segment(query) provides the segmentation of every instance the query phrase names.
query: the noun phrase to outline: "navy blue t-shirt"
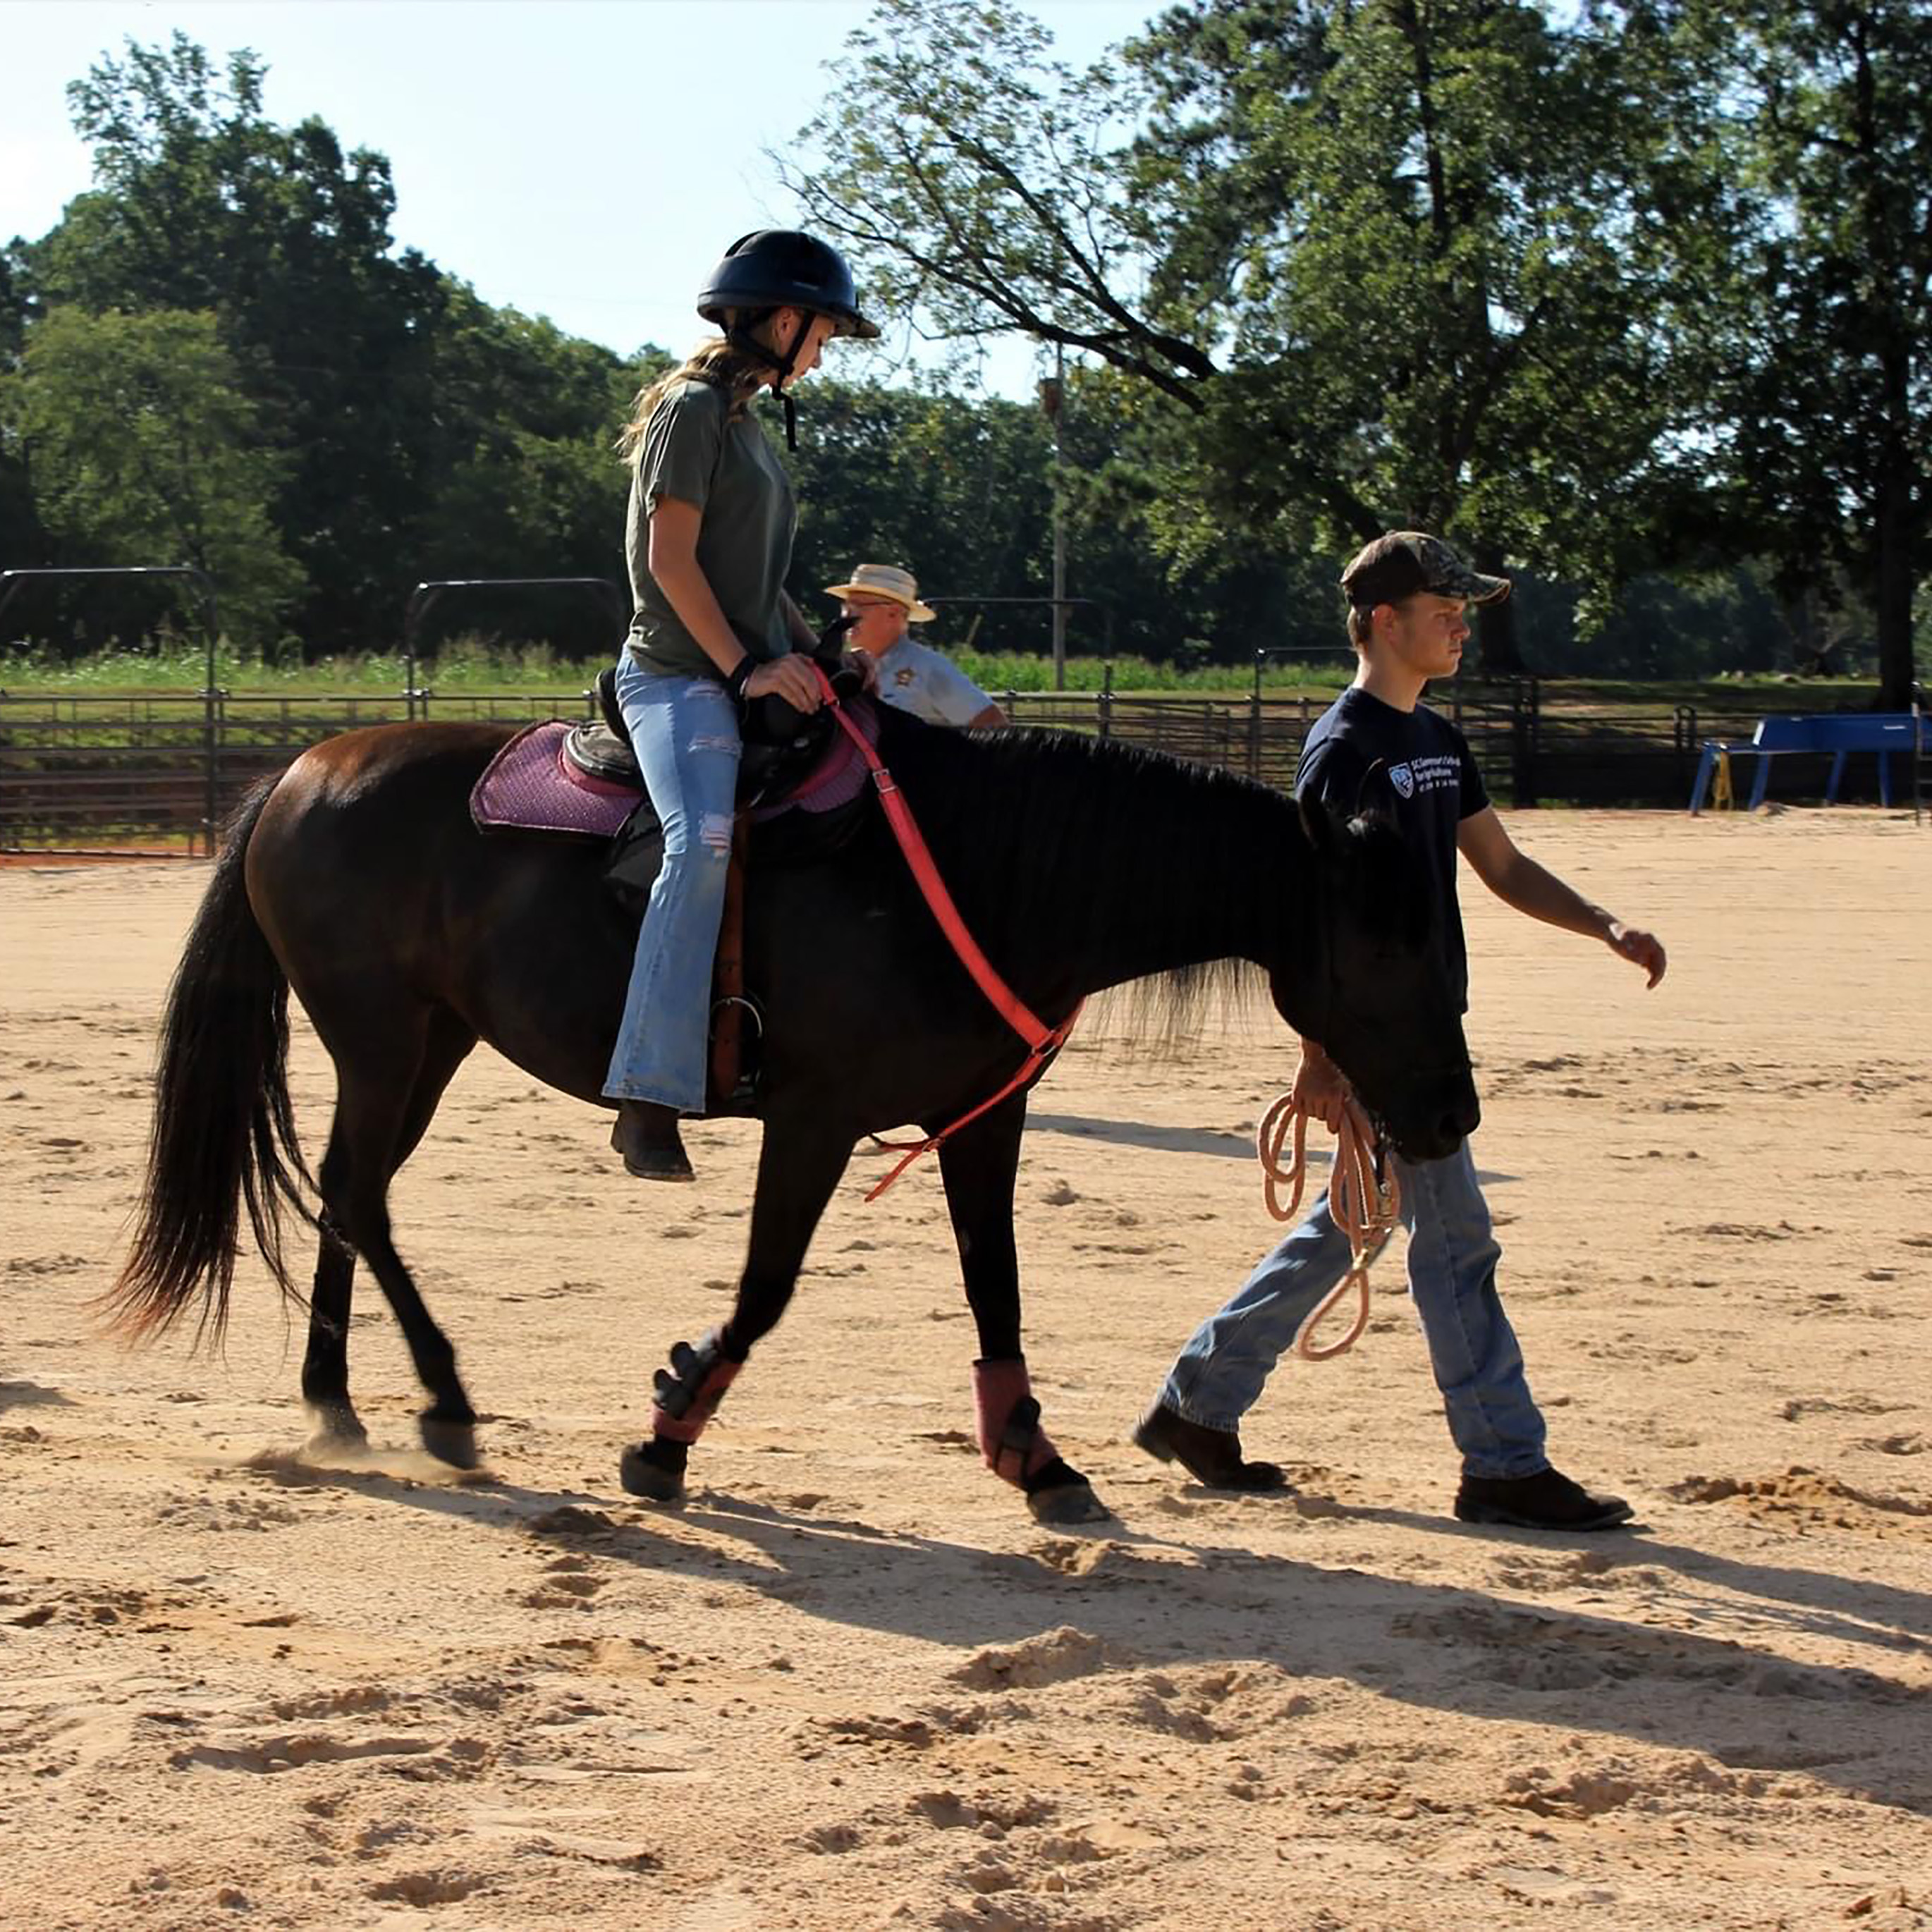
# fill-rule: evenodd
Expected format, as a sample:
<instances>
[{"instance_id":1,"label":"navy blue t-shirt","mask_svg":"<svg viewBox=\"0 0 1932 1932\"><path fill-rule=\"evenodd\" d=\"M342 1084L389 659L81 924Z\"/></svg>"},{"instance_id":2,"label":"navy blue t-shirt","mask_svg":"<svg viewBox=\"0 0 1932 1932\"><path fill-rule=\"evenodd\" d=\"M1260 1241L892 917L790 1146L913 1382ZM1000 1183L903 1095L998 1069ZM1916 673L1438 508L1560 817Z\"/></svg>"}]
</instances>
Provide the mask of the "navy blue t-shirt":
<instances>
[{"instance_id":1,"label":"navy blue t-shirt","mask_svg":"<svg viewBox=\"0 0 1932 1932\"><path fill-rule=\"evenodd\" d=\"M1351 688L1313 725L1304 743L1296 778L1295 795L1320 802L1344 818L1370 808L1392 816L1409 848L1418 856L1432 898L1432 923L1459 1006L1466 1010L1467 962L1456 886L1457 830L1461 821L1489 806L1488 794L1465 737L1454 725L1424 705L1402 712L1358 688Z\"/></svg>"}]
</instances>

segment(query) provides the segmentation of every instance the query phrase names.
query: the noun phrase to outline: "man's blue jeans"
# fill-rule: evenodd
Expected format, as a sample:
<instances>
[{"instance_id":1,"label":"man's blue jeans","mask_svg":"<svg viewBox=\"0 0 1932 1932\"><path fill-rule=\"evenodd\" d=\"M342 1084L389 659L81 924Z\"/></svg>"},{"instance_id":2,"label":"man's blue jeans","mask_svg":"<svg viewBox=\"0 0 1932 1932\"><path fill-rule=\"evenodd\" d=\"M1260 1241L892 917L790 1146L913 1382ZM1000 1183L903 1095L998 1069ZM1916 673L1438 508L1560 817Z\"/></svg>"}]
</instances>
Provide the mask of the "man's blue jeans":
<instances>
[{"instance_id":1,"label":"man's blue jeans","mask_svg":"<svg viewBox=\"0 0 1932 1932\"><path fill-rule=\"evenodd\" d=\"M1468 1475L1497 1479L1532 1474L1547 1466L1544 1420L1528 1390L1520 1347L1494 1286L1499 1253L1467 1141L1457 1152L1441 1160L1414 1163L1392 1155L1402 1192L1402 1217L1409 1232L1408 1279L1450 1431ZM1333 1220L1326 1191L1304 1220L1258 1264L1237 1294L1196 1330L1173 1364L1160 1398L1166 1406L1196 1424L1234 1430L1312 1309L1346 1275L1350 1261L1349 1243Z\"/></svg>"},{"instance_id":2,"label":"man's blue jeans","mask_svg":"<svg viewBox=\"0 0 1932 1932\"><path fill-rule=\"evenodd\" d=\"M616 692L648 792L663 824L664 856L643 921L622 1022L602 1092L608 1096L650 1100L695 1113L705 1106L712 979L732 839L736 783L742 747L736 704L716 678L663 674L643 668L627 650L619 659Z\"/></svg>"}]
</instances>

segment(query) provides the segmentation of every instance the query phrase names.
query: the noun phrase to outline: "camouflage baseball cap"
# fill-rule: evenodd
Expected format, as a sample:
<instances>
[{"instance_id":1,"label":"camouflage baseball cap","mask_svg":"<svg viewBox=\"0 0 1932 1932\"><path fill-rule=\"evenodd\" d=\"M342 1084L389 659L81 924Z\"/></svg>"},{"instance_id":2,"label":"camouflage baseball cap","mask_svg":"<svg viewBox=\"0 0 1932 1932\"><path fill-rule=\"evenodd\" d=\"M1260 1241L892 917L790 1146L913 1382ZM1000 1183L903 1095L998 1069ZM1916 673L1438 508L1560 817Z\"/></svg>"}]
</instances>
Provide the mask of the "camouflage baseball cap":
<instances>
[{"instance_id":1,"label":"camouflage baseball cap","mask_svg":"<svg viewBox=\"0 0 1932 1932\"><path fill-rule=\"evenodd\" d=\"M1509 596L1510 580L1474 572L1441 538L1420 532L1404 530L1386 533L1365 546L1345 568L1340 581L1351 604L1360 609L1398 602L1420 592L1483 605Z\"/></svg>"}]
</instances>

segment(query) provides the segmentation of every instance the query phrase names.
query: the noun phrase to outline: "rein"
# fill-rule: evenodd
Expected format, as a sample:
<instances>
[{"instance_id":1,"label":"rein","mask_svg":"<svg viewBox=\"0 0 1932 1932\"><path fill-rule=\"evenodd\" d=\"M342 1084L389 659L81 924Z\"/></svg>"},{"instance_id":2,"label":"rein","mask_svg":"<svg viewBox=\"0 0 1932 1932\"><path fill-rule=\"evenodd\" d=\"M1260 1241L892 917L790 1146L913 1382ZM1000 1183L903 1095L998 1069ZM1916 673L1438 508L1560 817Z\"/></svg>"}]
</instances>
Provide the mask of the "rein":
<instances>
[{"instance_id":1,"label":"rein","mask_svg":"<svg viewBox=\"0 0 1932 1932\"><path fill-rule=\"evenodd\" d=\"M1394 1171L1383 1157L1378 1136L1352 1094L1345 1104L1329 1184L1330 1213L1350 1243L1351 1265L1348 1272L1306 1317L1296 1332L1294 1353L1310 1362L1330 1359L1351 1349L1368 1324L1370 1302L1368 1270L1400 1216L1400 1190ZM1256 1129L1256 1151L1264 1172L1265 1205L1274 1220L1286 1222L1295 1216L1307 1179L1305 1141L1309 1115L1290 1092L1275 1100ZM1316 1330L1352 1288L1358 1298L1354 1320L1341 1340L1324 1347L1315 1344ZM1284 1169L1281 1153L1292 1128L1292 1162ZM1284 1204L1278 1191L1285 1186L1292 1190Z\"/></svg>"},{"instance_id":2,"label":"rein","mask_svg":"<svg viewBox=\"0 0 1932 1932\"><path fill-rule=\"evenodd\" d=\"M1078 1002L1060 1024L1050 1028L1028 1008L1004 982L975 941L946 886L905 799L874 748L848 716L822 666L812 662L826 706L865 760L886 817L920 891L958 958L987 1000L1028 1048L1019 1069L998 1092L936 1134L916 1142L878 1142L880 1145L903 1156L864 1197L869 1204L883 1195L909 1166L1036 1078L1070 1036L1084 1002Z\"/></svg>"}]
</instances>

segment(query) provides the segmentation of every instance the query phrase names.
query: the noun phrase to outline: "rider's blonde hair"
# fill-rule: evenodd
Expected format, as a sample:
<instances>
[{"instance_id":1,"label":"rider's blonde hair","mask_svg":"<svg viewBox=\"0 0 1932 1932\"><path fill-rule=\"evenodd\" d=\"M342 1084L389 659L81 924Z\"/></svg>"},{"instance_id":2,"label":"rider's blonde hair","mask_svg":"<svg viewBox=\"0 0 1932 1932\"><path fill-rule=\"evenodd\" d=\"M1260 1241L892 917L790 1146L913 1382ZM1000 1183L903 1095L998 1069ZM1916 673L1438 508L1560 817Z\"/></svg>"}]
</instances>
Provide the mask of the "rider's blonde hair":
<instances>
[{"instance_id":1,"label":"rider's blonde hair","mask_svg":"<svg viewBox=\"0 0 1932 1932\"><path fill-rule=\"evenodd\" d=\"M658 404L674 386L691 380L727 390L730 397L728 420L740 418L770 372L767 366L734 346L724 335L707 338L688 355L682 364L639 391L634 399L632 415L615 446L620 457L626 464L634 461L642 446L647 425ZM735 325L746 319L742 311L728 311L727 324ZM762 314L750 332L763 339L764 318Z\"/></svg>"}]
</instances>

